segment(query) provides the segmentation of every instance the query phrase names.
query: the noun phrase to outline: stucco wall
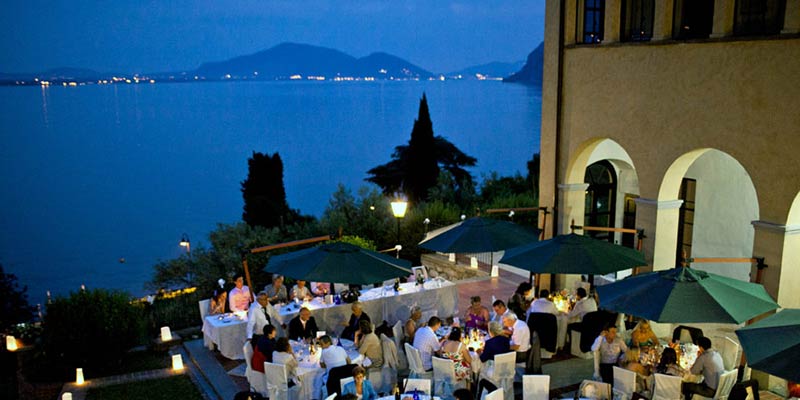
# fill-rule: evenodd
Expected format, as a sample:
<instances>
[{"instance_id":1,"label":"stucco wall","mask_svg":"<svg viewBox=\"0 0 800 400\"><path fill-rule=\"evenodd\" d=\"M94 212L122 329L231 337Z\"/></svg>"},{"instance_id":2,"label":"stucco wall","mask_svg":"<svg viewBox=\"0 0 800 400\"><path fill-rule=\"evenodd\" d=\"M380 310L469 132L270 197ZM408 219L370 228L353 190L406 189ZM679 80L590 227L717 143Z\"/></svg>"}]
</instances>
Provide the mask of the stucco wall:
<instances>
[{"instance_id":1,"label":"stucco wall","mask_svg":"<svg viewBox=\"0 0 800 400\"><path fill-rule=\"evenodd\" d=\"M751 221L758 219L758 207L756 194L747 172L731 157L717 151L709 151L698 158L685 174L687 178L696 179L695 216L693 228L692 257L725 257L748 258L752 256L754 231ZM694 268L746 281L750 281L751 264L735 263L692 264Z\"/></svg>"},{"instance_id":2,"label":"stucco wall","mask_svg":"<svg viewBox=\"0 0 800 400\"><path fill-rule=\"evenodd\" d=\"M738 41L570 47L565 50L562 101L562 133L559 139L559 182L564 182L569 158L589 139L610 136L626 150L636 167L642 198L657 198L663 176L674 160L684 153L700 148L715 148L731 155L743 165L750 175L758 192L762 219L784 224L789 208L800 187L800 164L796 161L800 148L800 114L797 103L800 90L800 38L774 40Z\"/></svg>"}]
</instances>

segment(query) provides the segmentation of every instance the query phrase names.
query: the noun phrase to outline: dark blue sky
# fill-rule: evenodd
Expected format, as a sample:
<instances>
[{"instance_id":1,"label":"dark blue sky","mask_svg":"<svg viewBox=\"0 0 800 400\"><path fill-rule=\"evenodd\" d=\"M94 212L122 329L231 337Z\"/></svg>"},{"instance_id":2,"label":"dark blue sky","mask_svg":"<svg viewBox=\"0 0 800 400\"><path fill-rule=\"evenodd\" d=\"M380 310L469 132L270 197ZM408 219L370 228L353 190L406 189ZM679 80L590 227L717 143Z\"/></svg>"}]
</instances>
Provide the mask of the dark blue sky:
<instances>
[{"instance_id":1,"label":"dark blue sky","mask_svg":"<svg viewBox=\"0 0 800 400\"><path fill-rule=\"evenodd\" d=\"M522 60L543 38L544 0L479 1L399 0L315 0L311 1L257 0L94 1L56 0L12 0L4 3L0 19L0 72L33 72L61 66L91 68L99 71L148 72L193 69L203 62L220 60L256 52L289 41L332 47L358 57L377 51L383 51L400 56L434 72L446 72L485 62Z\"/></svg>"}]
</instances>

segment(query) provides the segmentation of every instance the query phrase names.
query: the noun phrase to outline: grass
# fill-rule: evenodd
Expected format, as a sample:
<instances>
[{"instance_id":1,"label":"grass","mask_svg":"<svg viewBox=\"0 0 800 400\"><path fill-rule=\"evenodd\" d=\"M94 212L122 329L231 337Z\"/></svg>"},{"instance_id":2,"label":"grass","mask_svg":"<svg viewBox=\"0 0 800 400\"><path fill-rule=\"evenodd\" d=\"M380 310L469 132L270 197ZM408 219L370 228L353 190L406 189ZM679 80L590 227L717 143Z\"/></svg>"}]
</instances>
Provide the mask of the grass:
<instances>
[{"instance_id":1,"label":"grass","mask_svg":"<svg viewBox=\"0 0 800 400\"><path fill-rule=\"evenodd\" d=\"M128 399L169 400L179 399L186 400L201 400L204 398L188 376L184 375L180 375L163 379L151 380L95 388L87 390L86 400L94 400L101 399L105 400Z\"/></svg>"}]
</instances>

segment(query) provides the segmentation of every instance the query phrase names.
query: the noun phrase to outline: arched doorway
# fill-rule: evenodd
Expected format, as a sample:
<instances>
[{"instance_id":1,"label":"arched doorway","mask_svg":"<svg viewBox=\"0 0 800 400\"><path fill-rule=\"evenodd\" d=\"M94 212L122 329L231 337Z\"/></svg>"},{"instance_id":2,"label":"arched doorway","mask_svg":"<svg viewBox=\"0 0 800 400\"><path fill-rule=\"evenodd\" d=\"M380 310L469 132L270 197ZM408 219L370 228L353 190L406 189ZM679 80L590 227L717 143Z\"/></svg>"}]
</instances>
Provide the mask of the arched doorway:
<instances>
[{"instance_id":1,"label":"arched doorway","mask_svg":"<svg viewBox=\"0 0 800 400\"><path fill-rule=\"evenodd\" d=\"M609 227L614 227L616 212L617 182L616 171L610 162L606 160L602 160L589 165L586 169L584 181L588 186L585 192L585 211L584 226ZM584 233L598 239L614 242L614 234L611 232L599 231L589 231Z\"/></svg>"}]
</instances>

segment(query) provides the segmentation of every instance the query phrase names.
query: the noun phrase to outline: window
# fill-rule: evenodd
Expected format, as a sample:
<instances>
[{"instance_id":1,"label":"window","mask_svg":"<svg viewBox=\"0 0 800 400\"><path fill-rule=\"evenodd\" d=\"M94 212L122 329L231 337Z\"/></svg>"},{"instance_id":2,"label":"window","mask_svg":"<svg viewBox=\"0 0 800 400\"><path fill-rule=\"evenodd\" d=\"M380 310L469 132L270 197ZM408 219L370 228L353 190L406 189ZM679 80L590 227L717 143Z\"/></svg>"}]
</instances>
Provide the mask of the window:
<instances>
[{"instance_id":1,"label":"window","mask_svg":"<svg viewBox=\"0 0 800 400\"><path fill-rule=\"evenodd\" d=\"M770 35L779 34L783 26L785 7L785 0L737 0L735 13L734 30L734 35Z\"/></svg>"},{"instance_id":2,"label":"window","mask_svg":"<svg viewBox=\"0 0 800 400\"><path fill-rule=\"evenodd\" d=\"M713 26L714 4L714 0L675 0L674 6L673 23L673 37L676 39L693 39L708 38L712 31Z\"/></svg>"},{"instance_id":3,"label":"window","mask_svg":"<svg viewBox=\"0 0 800 400\"><path fill-rule=\"evenodd\" d=\"M583 43L600 43L603 39L605 0L584 0L584 16Z\"/></svg>"},{"instance_id":4,"label":"window","mask_svg":"<svg viewBox=\"0 0 800 400\"><path fill-rule=\"evenodd\" d=\"M676 266L680 266L684 258L691 258L692 252L693 222L694 224L695 207L696 180L685 178L682 181L679 195L679 199L684 200L679 211L678 236L678 241L676 259Z\"/></svg>"},{"instance_id":5,"label":"window","mask_svg":"<svg viewBox=\"0 0 800 400\"><path fill-rule=\"evenodd\" d=\"M621 41L649 41L652 37L655 6L655 0L623 0L621 14L622 19L621 36Z\"/></svg>"},{"instance_id":6,"label":"window","mask_svg":"<svg viewBox=\"0 0 800 400\"><path fill-rule=\"evenodd\" d=\"M636 206L635 199L639 197L638 195L630 194L625 194L624 197L623 222L623 228L630 229L636 229ZM623 233L621 238L623 246L632 248L636 248L637 242L637 235L630 233Z\"/></svg>"},{"instance_id":7,"label":"window","mask_svg":"<svg viewBox=\"0 0 800 400\"><path fill-rule=\"evenodd\" d=\"M596 227L615 227L615 206L617 186L614 167L607 161L599 161L587 167L584 182L589 184L585 196L585 216L584 225ZM614 232L587 231L585 234L595 238L606 240L613 243L614 239Z\"/></svg>"}]
</instances>

